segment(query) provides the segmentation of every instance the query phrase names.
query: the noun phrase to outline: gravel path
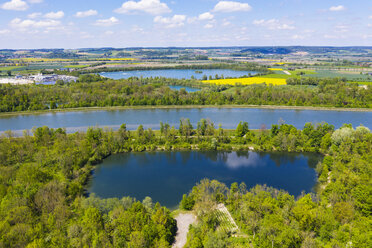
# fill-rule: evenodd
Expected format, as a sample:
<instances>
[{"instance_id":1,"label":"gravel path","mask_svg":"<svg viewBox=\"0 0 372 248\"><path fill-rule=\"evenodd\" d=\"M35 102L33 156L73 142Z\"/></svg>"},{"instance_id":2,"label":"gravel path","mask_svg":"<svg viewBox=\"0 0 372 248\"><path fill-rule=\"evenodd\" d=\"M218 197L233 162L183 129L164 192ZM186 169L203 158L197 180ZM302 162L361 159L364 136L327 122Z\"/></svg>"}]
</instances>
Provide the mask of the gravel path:
<instances>
[{"instance_id":1,"label":"gravel path","mask_svg":"<svg viewBox=\"0 0 372 248\"><path fill-rule=\"evenodd\" d=\"M172 247L173 248L184 248L182 247L186 244L187 238L187 234L189 229L189 225L193 224L196 220L196 218L193 214L189 213L185 213L187 214L180 214L175 218L177 222L177 226L178 230L176 235L175 242Z\"/></svg>"}]
</instances>

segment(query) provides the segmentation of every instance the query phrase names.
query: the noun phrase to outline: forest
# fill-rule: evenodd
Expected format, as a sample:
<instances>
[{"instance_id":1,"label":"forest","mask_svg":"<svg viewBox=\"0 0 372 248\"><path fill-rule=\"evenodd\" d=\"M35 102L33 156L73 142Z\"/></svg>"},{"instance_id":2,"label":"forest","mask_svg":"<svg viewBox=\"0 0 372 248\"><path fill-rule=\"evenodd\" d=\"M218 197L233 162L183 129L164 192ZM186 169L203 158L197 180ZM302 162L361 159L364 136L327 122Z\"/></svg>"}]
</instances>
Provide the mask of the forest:
<instances>
[{"instance_id":1,"label":"forest","mask_svg":"<svg viewBox=\"0 0 372 248\"><path fill-rule=\"evenodd\" d=\"M112 154L136 151L205 150L239 151L253 148L257 151L319 152L324 155L323 161L317 165L319 186L316 193L304 194L297 199L282 190L259 186L248 190L241 181L228 186L214 180L204 179L184 196L179 208L194 211L200 221L189 231L187 247L368 247L371 242L370 228L372 205L371 160L372 135L367 127L360 126L355 128L347 124L336 130L327 123L316 124L307 123L302 130L288 124L273 125L270 129L251 130L248 123L241 121L234 131L215 126L211 121L202 118L194 128L188 119L181 119L178 129L162 122L160 130L144 129L141 124L136 131L129 131L124 124L116 131L106 128L90 128L85 132L69 134L63 129L52 129L45 126L33 129L32 133L25 131L23 137L16 137L8 130L0 139L0 247L171 247L176 231L176 222L172 217L170 210L155 203L148 197L140 201L130 197L101 199L93 195L88 196L84 189L96 164ZM241 233L236 234L221 230L219 221L215 215L215 205L224 203L238 224Z\"/></svg>"},{"instance_id":2,"label":"forest","mask_svg":"<svg viewBox=\"0 0 372 248\"><path fill-rule=\"evenodd\" d=\"M360 87L356 84L350 84L340 79L330 79L304 80L304 84L312 85L299 85L298 80L288 80L291 85L281 86L264 85L266 84L246 86L210 85L194 80L182 80L162 78L134 78L118 80L112 80L100 77L99 75L88 74L80 76L77 83L66 84L59 82L55 85L0 85L0 112L33 111L37 110L62 109L85 107L137 106L153 106L192 105L272 105L295 106L331 107L348 108L372 108L372 87ZM168 85L181 85L201 88L201 91L189 93L185 90L175 91L170 89Z\"/></svg>"}]
</instances>

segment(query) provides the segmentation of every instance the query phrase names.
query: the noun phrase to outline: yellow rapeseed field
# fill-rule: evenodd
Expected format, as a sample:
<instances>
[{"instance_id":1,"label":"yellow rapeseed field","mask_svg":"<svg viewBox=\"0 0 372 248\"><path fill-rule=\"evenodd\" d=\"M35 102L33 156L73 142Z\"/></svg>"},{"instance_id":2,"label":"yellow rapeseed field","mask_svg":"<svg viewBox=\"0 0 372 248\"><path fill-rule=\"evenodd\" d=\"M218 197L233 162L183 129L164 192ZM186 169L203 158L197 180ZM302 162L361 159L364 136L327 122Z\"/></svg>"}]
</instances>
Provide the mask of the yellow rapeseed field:
<instances>
[{"instance_id":1,"label":"yellow rapeseed field","mask_svg":"<svg viewBox=\"0 0 372 248\"><path fill-rule=\"evenodd\" d=\"M284 85L286 85L286 79L280 78L267 78L255 77L251 77L249 78L245 78L227 79L207 80L202 81L203 83L207 83L219 85L234 85L239 84L244 85L261 84L265 83L269 85L269 84L277 86Z\"/></svg>"},{"instance_id":2,"label":"yellow rapeseed field","mask_svg":"<svg viewBox=\"0 0 372 248\"><path fill-rule=\"evenodd\" d=\"M268 68L268 70L275 71L283 71L283 69L281 68Z\"/></svg>"}]
</instances>

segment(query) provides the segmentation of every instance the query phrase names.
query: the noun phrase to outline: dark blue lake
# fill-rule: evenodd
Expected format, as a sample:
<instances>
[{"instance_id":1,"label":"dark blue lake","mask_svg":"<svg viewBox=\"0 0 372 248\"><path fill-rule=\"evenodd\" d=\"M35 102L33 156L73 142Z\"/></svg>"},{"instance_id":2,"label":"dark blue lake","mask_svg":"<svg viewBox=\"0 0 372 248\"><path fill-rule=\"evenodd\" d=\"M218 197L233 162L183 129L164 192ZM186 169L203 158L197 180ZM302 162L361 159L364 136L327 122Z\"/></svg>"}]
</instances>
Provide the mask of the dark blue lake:
<instances>
[{"instance_id":1,"label":"dark blue lake","mask_svg":"<svg viewBox=\"0 0 372 248\"><path fill-rule=\"evenodd\" d=\"M150 196L154 201L173 209L177 207L184 194L189 192L196 183L205 178L215 179L229 186L234 182L243 182L250 188L258 184L270 186L279 189L283 189L296 196L300 195L302 191L311 193L317 181L315 167L322 157L316 154L276 153L234 152L200 152L191 151L187 152L172 152L134 153L116 154L104 160L102 164L97 166L88 188L88 192L93 193L103 198L130 196L142 201L146 196Z\"/></svg>"},{"instance_id":2,"label":"dark blue lake","mask_svg":"<svg viewBox=\"0 0 372 248\"><path fill-rule=\"evenodd\" d=\"M142 77L146 78L151 77L161 77L181 79L190 79L193 77L196 79L202 79L205 74L207 77L212 76L213 78L217 75L221 77L222 74L225 77L241 77L249 74L254 75L258 73L254 71L238 71L226 69L166 69L162 70L158 70L144 70L126 71L110 72L106 72L98 73L102 76L113 79L126 79L132 77Z\"/></svg>"}]
</instances>

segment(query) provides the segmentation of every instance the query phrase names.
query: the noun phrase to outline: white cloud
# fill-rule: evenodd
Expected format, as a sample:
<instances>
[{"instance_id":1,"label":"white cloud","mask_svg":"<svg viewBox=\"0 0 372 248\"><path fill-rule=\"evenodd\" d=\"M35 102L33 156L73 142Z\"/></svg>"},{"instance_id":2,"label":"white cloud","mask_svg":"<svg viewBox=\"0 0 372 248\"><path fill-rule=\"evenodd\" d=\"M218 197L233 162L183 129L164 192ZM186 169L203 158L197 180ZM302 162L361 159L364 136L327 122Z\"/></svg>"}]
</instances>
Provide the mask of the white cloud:
<instances>
[{"instance_id":1,"label":"white cloud","mask_svg":"<svg viewBox=\"0 0 372 248\"><path fill-rule=\"evenodd\" d=\"M244 3L232 1L219 1L215 6L213 10L215 12L230 12L245 11L249 11L252 9L250 5L248 3Z\"/></svg>"},{"instance_id":2,"label":"white cloud","mask_svg":"<svg viewBox=\"0 0 372 248\"><path fill-rule=\"evenodd\" d=\"M98 14L99 13L95 10L89 9L91 10L84 11L80 11L75 14L76 17L81 18L92 16L94 16Z\"/></svg>"},{"instance_id":3,"label":"white cloud","mask_svg":"<svg viewBox=\"0 0 372 248\"><path fill-rule=\"evenodd\" d=\"M60 21L52 20L46 20L36 21L27 19L23 20L22 20L19 18L15 18L10 22L10 26L11 26L14 28L22 29L29 28L46 28L59 26L61 24Z\"/></svg>"},{"instance_id":4,"label":"white cloud","mask_svg":"<svg viewBox=\"0 0 372 248\"><path fill-rule=\"evenodd\" d=\"M133 25L131 29L132 32L143 33L144 31L145 30L137 25Z\"/></svg>"},{"instance_id":5,"label":"white cloud","mask_svg":"<svg viewBox=\"0 0 372 248\"><path fill-rule=\"evenodd\" d=\"M349 32L349 27L345 25L336 25L335 27L335 31L338 32L344 33Z\"/></svg>"},{"instance_id":6,"label":"white cloud","mask_svg":"<svg viewBox=\"0 0 372 248\"><path fill-rule=\"evenodd\" d=\"M209 12L206 12L201 14L198 16L199 21L200 20L212 20L214 17L214 15Z\"/></svg>"},{"instance_id":7,"label":"white cloud","mask_svg":"<svg viewBox=\"0 0 372 248\"><path fill-rule=\"evenodd\" d=\"M275 19L271 19L267 20L262 19L260 20L254 20L253 23L254 25L261 26L265 27L271 30L291 30L295 29L295 27L285 23L281 23L279 20Z\"/></svg>"},{"instance_id":8,"label":"white cloud","mask_svg":"<svg viewBox=\"0 0 372 248\"><path fill-rule=\"evenodd\" d=\"M329 39L337 39L340 37L333 35L329 35L327 34L323 36L324 38Z\"/></svg>"},{"instance_id":9,"label":"white cloud","mask_svg":"<svg viewBox=\"0 0 372 248\"><path fill-rule=\"evenodd\" d=\"M158 15L171 12L171 11L167 5L167 4L160 2L160 0L141 0L137 2L133 1L128 1L123 3L121 7L115 10L115 12L120 13L127 13L140 11L154 15Z\"/></svg>"},{"instance_id":10,"label":"white cloud","mask_svg":"<svg viewBox=\"0 0 372 248\"><path fill-rule=\"evenodd\" d=\"M52 19L60 19L64 17L64 13L63 11L59 11L57 12L50 12L44 15L45 18Z\"/></svg>"},{"instance_id":11,"label":"white cloud","mask_svg":"<svg viewBox=\"0 0 372 248\"><path fill-rule=\"evenodd\" d=\"M39 17L43 14L39 12L35 12L30 14L29 13L28 18L34 19Z\"/></svg>"},{"instance_id":12,"label":"white cloud","mask_svg":"<svg viewBox=\"0 0 372 248\"><path fill-rule=\"evenodd\" d=\"M2 9L7 10L23 11L27 10L29 6L28 5L27 3L21 0L12 0L8 2L7 2L2 5L1 6Z\"/></svg>"},{"instance_id":13,"label":"white cloud","mask_svg":"<svg viewBox=\"0 0 372 248\"><path fill-rule=\"evenodd\" d=\"M372 19L372 15L367 18Z\"/></svg>"},{"instance_id":14,"label":"white cloud","mask_svg":"<svg viewBox=\"0 0 372 248\"><path fill-rule=\"evenodd\" d=\"M113 35L115 33L112 31L107 31L106 30L105 35Z\"/></svg>"},{"instance_id":15,"label":"white cloud","mask_svg":"<svg viewBox=\"0 0 372 248\"><path fill-rule=\"evenodd\" d=\"M0 30L0 35L2 35L10 33L10 31L6 29L2 30Z\"/></svg>"},{"instance_id":16,"label":"white cloud","mask_svg":"<svg viewBox=\"0 0 372 248\"><path fill-rule=\"evenodd\" d=\"M301 35L296 34L291 37L291 38L295 40L303 39L306 37Z\"/></svg>"},{"instance_id":17,"label":"white cloud","mask_svg":"<svg viewBox=\"0 0 372 248\"><path fill-rule=\"evenodd\" d=\"M190 24L195 23L199 21L203 21L207 20L211 21L212 19L213 21L214 15L209 12L204 12L206 13L203 13L196 17L189 17L187 20L188 23Z\"/></svg>"},{"instance_id":18,"label":"white cloud","mask_svg":"<svg viewBox=\"0 0 372 248\"><path fill-rule=\"evenodd\" d=\"M112 18L105 19L101 19L96 21L95 25L98 26L102 26L106 27L115 25L119 23L119 20L115 17L110 17Z\"/></svg>"},{"instance_id":19,"label":"white cloud","mask_svg":"<svg viewBox=\"0 0 372 248\"><path fill-rule=\"evenodd\" d=\"M94 36L86 32L81 32L80 34L80 38L85 39L90 39L94 38Z\"/></svg>"},{"instance_id":20,"label":"white cloud","mask_svg":"<svg viewBox=\"0 0 372 248\"><path fill-rule=\"evenodd\" d=\"M175 15L172 17L168 17L170 18L160 16L156 16L154 19L155 24L156 23L163 24L168 28L180 27L183 26L186 19L186 16L184 15Z\"/></svg>"},{"instance_id":21,"label":"white cloud","mask_svg":"<svg viewBox=\"0 0 372 248\"><path fill-rule=\"evenodd\" d=\"M333 6L328 9L331 11L342 11L346 9L343 5L339 5L337 6Z\"/></svg>"},{"instance_id":22,"label":"white cloud","mask_svg":"<svg viewBox=\"0 0 372 248\"><path fill-rule=\"evenodd\" d=\"M223 21L222 26L227 27L225 26L230 26L231 24L231 22L227 19L223 19Z\"/></svg>"},{"instance_id":23,"label":"white cloud","mask_svg":"<svg viewBox=\"0 0 372 248\"><path fill-rule=\"evenodd\" d=\"M204 24L204 28L209 29L214 27L213 24L209 23L205 25Z\"/></svg>"},{"instance_id":24,"label":"white cloud","mask_svg":"<svg viewBox=\"0 0 372 248\"><path fill-rule=\"evenodd\" d=\"M33 3L41 3L44 1L42 0L27 0L28 2Z\"/></svg>"}]
</instances>

